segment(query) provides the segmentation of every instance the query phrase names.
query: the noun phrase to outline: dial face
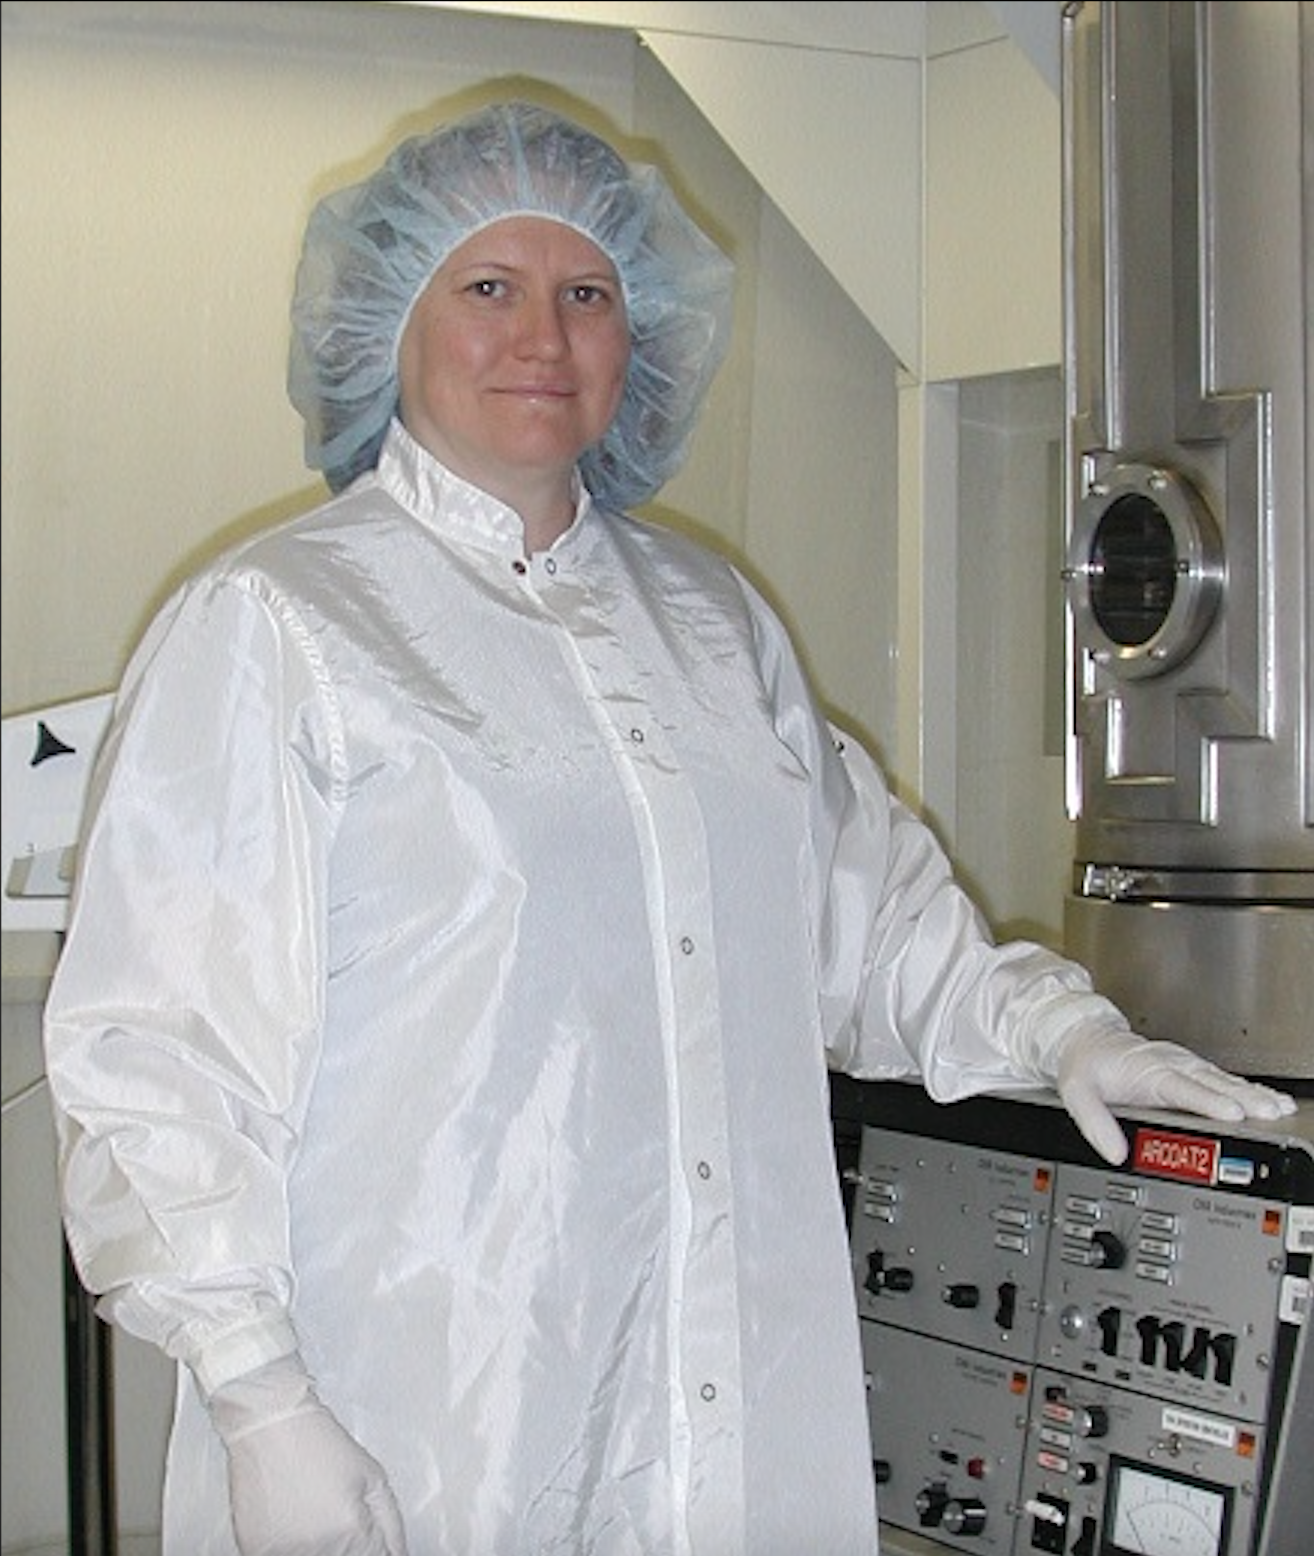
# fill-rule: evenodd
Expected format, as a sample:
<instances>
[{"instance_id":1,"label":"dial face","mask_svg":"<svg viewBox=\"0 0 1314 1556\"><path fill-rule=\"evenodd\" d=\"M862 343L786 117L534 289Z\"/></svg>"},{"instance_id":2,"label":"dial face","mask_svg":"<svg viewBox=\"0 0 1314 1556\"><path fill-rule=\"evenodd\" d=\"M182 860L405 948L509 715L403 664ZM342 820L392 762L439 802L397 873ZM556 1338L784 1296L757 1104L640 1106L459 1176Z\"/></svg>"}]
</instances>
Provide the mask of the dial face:
<instances>
[{"instance_id":1,"label":"dial face","mask_svg":"<svg viewBox=\"0 0 1314 1556\"><path fill-rule=\"evenodd\" d=\"M1142 1556L1222 1556L1227 1506L1224 1491L1196 1482L1121 1465L1112 1488L1110 1522L1106 1537L1115 1550Z\"/></svg>"}]
</instances>

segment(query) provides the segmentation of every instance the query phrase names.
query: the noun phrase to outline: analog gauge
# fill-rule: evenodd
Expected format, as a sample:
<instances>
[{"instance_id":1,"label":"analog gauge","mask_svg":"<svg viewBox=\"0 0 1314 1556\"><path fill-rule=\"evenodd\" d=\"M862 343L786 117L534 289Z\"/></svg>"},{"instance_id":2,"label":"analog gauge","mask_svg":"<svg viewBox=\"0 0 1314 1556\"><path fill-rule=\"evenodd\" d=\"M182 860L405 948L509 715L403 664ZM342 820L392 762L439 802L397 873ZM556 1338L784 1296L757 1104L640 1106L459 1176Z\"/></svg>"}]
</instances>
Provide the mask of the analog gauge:
<instances>
[{"instance_id":1,"label":"analog gauge","mask_svg":"<svg viewBox=\"0 0 1314 1556\"><path fill-rule=\"evenodd\" d=\"M1106 1549L1135 1556L1220 1556L1224 1549L1228 1508L1228 1493L1221 1488L1199 1481L1114 1461L1106 1523Z\"/></svg>"}]
</instances>

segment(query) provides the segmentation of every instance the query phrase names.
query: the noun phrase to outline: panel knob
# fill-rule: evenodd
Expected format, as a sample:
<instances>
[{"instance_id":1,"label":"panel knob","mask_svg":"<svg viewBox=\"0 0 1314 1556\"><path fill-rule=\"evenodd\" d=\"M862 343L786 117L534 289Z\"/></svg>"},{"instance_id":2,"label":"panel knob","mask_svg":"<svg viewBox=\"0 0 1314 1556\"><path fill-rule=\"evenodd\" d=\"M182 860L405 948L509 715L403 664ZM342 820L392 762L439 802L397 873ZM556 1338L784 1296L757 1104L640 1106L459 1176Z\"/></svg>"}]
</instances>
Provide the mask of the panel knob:
<instances>
[{"instance_id":1,"label":"panel knob","mask_svg":"<svg viewBox=\"0 0 1314 1556\"><path fill-rule=\"evenodd\" d=\"M914 1500L914 1507L918 1515L919 1523L924 1527L934 1527L939 1525L949 1501L947 1490L943 1482L936 1482L920 1491Z\"/></svg>"},{"instance_id":2,"label":"panel knob","mask_svg":"<svg viewBox=\"0 0 1314 1556\"><path fill-rule=\"evenodd\" d=\"M984 1529L986 1521L986 1509L984 1503L974 1497L949 1500L943 1514L942 1525L948 1533L961 1536L970 1536L978 1534Z\"/></svg>"},{"instance_id":3,"label":"panel knob","mask_svg":"<svg viewBox=\"0 0 1314 1556\"><path fill-rule=\"evenodd\" d=\"M1092 1262L1095 1267L1115 1270L1122 1267L1126 1258L1126 1249L1121 1240L1110 1231L1101 1229L1093 1233L1091 1240Z\"/></svg>"}]
</instances>

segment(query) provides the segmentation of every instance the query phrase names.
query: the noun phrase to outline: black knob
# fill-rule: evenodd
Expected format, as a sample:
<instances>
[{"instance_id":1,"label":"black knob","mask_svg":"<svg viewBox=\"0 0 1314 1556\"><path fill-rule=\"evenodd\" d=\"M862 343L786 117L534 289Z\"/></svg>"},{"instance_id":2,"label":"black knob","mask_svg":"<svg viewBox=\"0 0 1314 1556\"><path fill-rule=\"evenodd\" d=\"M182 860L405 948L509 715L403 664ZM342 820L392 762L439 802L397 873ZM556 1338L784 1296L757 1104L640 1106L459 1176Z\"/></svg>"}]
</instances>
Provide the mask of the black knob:
<instances>
[{"instance_id":1,"label":"black knob","mask_svg":"<svg viewBox=\"0 0 1314 1556\"><path fill-rule=\"evenodd\" d=\"M975 1498L951 1499L943 1511L942 1525L949 1534L968 1536L979 1534L984 1528L986 1521L986 1509L984 1503Z\"/></svg>"},{"instance_id":2,"label":"black knob","mask_svg":"<svg viewBox=\"0 0 1314 1556\"><path fill-rule=\"evenodd\" d=\"M876 1484L886 1484L891 1480L892 1469L889 1461L877 1458L873 1463L873 1476Z\"/></svg>"},{"instance_id":3,"label":"black knob","mask_svg":"<svg viewBox=\"0 0 1314 1556\"><path fill-rule=\"evenodd\" d=\"M1096 1267L1116 1270L1123 1266L1126 1256L1125 1246L1117 1236L1105 1229L1094 1232L1091 1239L1093 1262Z\"/></svg>"},{"instance_id":4,"label":"black knob","mask_svg":"<svg viewBox=\"0 0 1314 1556\"><path fill-rule=\"evenodd\" d=\"M907 1293L914 1287L914 1275L911 1269L904 1267L898 1267L885 1271L883 1280L884 1289L895 1292Z\"/></svg>"},{"instance_id":5,"label":"black knob","mask_svg":"<svg viewBox=\"0 0 1314 1556\"><path fill-rule=\"evenodd\" d=\"M974 1309L980 1304L980 1288L974 1285L962 1283L956 1283L945 1287L942 1294L944 1302L952 1307L962 1309Z\"/></svg>"},{"instance_id":6,"label":"black knob","mask_svg":"<svg viewBox=\"0 0 1314 1556\"><path fill-rule=\"evenodd\" d=\"M922 1527L934 1527L940 1523L949 1501L947 1490L943 1483L936 1482L919 1492L914 1500L914 1507Z\"/></svg>"},{"instance_id":7,"label":"black knob","mask_svg":"<svg viewBox=\"0 0 1314 1556\"><path fill-rule=\"evenodd\" d=\"M1079 1406L1074 1409L1073 1420L1074 1429L1079 1436L1092 1439L1104 1437L1110 1428L1107 1409L1098 1403L1087 1406Z\"/></svg>"},{"instance_id":8,"label":"black knob","mask_svg":"<svg viewBox=\"0 0 1314 1556\"><path fill-rule=\"evenodd\" d=\"M880 1291L884 1283L884 1253L878 1248L870 1251L867 1256L867 1271L864 1281L864 1288L874 1294Z\"/></svg>"}]
</instances>

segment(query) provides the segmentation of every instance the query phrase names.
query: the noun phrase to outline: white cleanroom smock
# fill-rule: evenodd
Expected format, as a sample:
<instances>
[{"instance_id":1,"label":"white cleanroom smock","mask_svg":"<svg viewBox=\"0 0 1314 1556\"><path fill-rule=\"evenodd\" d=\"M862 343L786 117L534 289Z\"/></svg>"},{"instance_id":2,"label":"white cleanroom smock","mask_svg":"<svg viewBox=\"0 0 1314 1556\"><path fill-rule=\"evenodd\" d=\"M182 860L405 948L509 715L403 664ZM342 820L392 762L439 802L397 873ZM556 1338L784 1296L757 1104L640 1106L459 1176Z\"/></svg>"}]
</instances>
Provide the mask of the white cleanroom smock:
<instances>
[{"instance_id":1,"label":"white cleanroom smock","mask_svg":"<svg viewBox=\"0 0 1314 1556\"><path fill-rule=\"evenodd\" d=\"M224 1459L202 1392L298 1345L328 1407L389 1472L415 1556L870 1556L877 1542L862 1360L828 1108L827 1058L861 1076L920 1076L941 1099L1020 1081L1008 1054L1013 1021L1066 1023L1104 1008L1080 970L1033 947L993 948L930 833L890 798L869 758L833 739L777 617L731 565L682 537L589 504L553 548L526 560L517 516L447 474L394 426L376 471L316 511L241 545L183 587L153 622L125 677L92 788L69 929L47 1007L47 1051L71 1250L104 1315L183 1362L167 1475L164 1549L172 1556L232 1556Z\"/></svg>"}]
</instances>

